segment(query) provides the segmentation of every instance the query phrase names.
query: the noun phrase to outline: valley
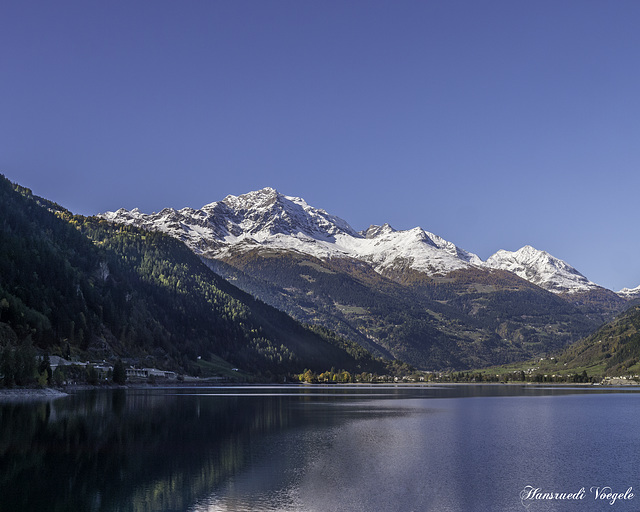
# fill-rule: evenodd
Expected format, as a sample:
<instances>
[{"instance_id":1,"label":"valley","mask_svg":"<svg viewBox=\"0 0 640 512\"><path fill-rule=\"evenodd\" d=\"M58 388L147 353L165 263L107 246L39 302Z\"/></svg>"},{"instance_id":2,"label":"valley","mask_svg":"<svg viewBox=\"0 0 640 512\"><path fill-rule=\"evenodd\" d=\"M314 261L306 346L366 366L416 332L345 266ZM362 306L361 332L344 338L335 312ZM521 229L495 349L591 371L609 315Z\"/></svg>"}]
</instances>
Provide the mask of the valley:
<instances>
[{"instance_id":1,"label":"valley","mask_svg":"<svg viewBox=\"0 0 640 512\"><path fill-rule=\"evenodd\" d=\"M357 233L346 221L269 188L208 205L200 209L164 210L156 214L120 210L95 217L81 217L2 178L3 210L0 297L0 338L5 360L23 352L142 365L183 374L278 381L308 371L319 374L337 369L355 374L395 375L404 372L461 372L554 357L567 361L567 371L601 354L611 359L599 367L603 372L635 370L639 360L634 331L619 326L631 326L637 290L627 289L617 293L598 286L562 260L528 246L515 252L500 251L486 261L421 228L398 232L386 224ZM594 352L592 338L604 329L630 333Z\"/></svg>"},{"instance_id":2,"label":"valley","mask_svg":"<svg viewBox=\"0 0 640 512\"><path fill-rule=\"evenodd\" d=\"M562 260L528 246L514 252L499 251L485 261L437 235L418 228L399 232L387 224L358 232L344 220L307 204L302 198L285 196L270 187L239 196L231 196L199 209L165 209L152 215L122 209L101 215L107 220L166 233L185 242L210 268L245 291L301 321L324 326L353 341L378 356L399 358L423 370L468 369L521 360L562 348L588 334L623 310L629 298L598 286Z\"/></svg>"}]
</instances>

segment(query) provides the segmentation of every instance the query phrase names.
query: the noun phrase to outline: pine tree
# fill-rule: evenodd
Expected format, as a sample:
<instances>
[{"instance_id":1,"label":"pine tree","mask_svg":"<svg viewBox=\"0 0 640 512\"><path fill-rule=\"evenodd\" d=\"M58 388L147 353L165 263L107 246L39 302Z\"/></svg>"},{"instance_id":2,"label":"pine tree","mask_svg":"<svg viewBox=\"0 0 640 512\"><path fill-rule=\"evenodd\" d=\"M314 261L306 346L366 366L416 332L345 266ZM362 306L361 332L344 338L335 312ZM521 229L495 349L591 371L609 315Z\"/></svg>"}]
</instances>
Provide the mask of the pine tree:
<instances>
[{"instance_id":1,"label":"pine tree","mask_svg":"<svg viewBox=\"0 0 640 512\"><path fill-rule=\"evenodd\" d=\"M125 367L122 361L118 360L114 365L113 370L113 381L115 384L122 385L126 382L126 372Z\"/></svg>"}]
</instances>

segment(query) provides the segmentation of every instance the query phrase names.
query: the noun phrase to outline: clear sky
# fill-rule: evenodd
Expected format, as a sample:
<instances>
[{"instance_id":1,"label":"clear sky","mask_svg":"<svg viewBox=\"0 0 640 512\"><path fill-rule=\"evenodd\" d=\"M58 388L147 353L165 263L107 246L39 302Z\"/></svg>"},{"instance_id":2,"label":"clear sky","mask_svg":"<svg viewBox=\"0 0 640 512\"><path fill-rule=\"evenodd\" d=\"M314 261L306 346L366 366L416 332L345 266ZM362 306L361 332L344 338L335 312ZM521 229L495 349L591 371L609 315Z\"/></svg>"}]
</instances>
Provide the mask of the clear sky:
<instances>
[{"instance_id":1,"label":"clear sky","mask_svg":"<svg viewBox=\"0 0 640 512\"><path fill-rule=\"evenodd\" d=\"M567 261L594 282L616 290L640 285L639 190L640 186L640 2L636 0L425 0L421 1L329 0L123 0L3 0L0 4L0 173L79 214L93 214L122 207L151 212L167 207L199 207L222 198L270 186L344 218L357 230L388 221L396 230L422 226L485 259L498 249L516 250L527 243Z\"/></svg>"}]
</instances>

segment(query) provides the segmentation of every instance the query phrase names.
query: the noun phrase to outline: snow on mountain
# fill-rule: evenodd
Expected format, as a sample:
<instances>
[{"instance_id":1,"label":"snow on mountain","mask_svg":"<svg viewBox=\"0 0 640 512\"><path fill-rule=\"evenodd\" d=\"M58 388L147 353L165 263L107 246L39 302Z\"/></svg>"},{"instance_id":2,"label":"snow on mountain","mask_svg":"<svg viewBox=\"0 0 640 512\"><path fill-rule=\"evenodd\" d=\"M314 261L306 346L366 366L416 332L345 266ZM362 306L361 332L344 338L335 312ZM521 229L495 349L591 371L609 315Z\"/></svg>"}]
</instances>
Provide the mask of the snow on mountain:
<instances>
[{"instance_id":1,"label":"snow on mountain","mask_svg":"<svg viewBox=\"0 0 640 512\"><path fill-rule=\"evenodd\" d=\"M544 251L540 251L528 245L515 252L500 250L487 259L485 263L488 267L510 271L521 277L550 291L557 293L566 292L570 293L587 291L600 287L589 280L574 268L561 260Z\"/></svg>"},{"instance_id":2,"label":"snow on mountain","mask_svg":"<svg viewBox=\"0 0 640 512\"><path fill-rule=\"evenodd\" d=\"M390 225L372 226L358 233L344 220L307 204L303 199L283 195L270 187L238 196L229 195L221 201L206 205L201 209L184 208L180 210L164 209L157 213L145 214L136 209L129 211L122 209L101 215L109 221L131 224L149 230L158 230L183 240L194 252L208 258L222 258L234 252L263 248L294 251L323 259L334 257L349 257L369 262L379 273L395 266L406 267L432 275L445 275L454 270L476 267L506 270L555 293L585 291L598 287L569 265L545 252L527 246L515 252L501 250L484 262L477 256L434 234L417 227L409 230L395 230Z\"/></svg>"},{"instance_id":3,"label":"snow on mountain","mask_svg":"<svg viewBox=\"0 0 640 512\"><path fill-rule=\"evenodd\" d=\"M246 251L255 248L266 248L295 251L320 258L351 257L369 262L379 271L400 262L420 271L432 274L440 274L482 263L478 257L461 249L438 236L418 228L399 232L388 226L371 226L366 232L358 233L344 220L308 205L302 198L285 196L270 187L238 196L228 196L220 202L211 203L198 210L187 208L176 210L167 208L157 213L145 214L136 209L129 211L122 209L100 215L107 220L134 225L149 230L155 229L181 239L197 253L209 258L221 258L233 251Z\"/></svg>"},{"instance_id":4,"label":"snow on mountain","mask_svg":"<svg viewBox=\"0 0 640 512\"><path fill-rule=\"evenodd\" d=\"M372 226L365 231L361 233L362 238L344 238L338 241L347 251L359 258L369 262L379 271L391 267L397 263L406 261L411 268L431 275L447 273L459 269L467 268L473 265L481 265L483 261L477 256L461 249L454 244L443 239L418 227L408 230L397 231L387 224L380 226Z\"/></svg>"},{"instance_id":5,"label":"snow on mountain","mask_svg":"<svg viewBox=\"0 0 640 512\"><path fill-rule=\"evenodd\" d=\"M617 295L625 299L631 299L640 298L640 286L637 287L632 289L628 288L624 288L616 293L617 293Z\"/></svg>"}]
</instances>

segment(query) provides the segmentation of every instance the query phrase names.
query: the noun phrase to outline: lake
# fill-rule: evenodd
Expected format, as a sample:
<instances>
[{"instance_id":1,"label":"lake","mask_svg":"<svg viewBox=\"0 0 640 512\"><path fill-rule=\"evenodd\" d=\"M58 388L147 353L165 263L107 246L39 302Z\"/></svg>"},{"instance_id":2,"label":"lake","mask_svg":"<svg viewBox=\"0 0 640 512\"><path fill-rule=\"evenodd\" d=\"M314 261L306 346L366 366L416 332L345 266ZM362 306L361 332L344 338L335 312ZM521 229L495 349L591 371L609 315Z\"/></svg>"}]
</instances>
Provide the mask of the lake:
<instances>
[{"instance_id":1,"label":"lake","mask_svg":"<svg viewBox=\"0 0 640 512\"><path fill-rule=\"evenodd\" d=\"M201 512L242 511L439 511L640 511L640 395L635 389L514 386L509 385L355 386L302 386L128 389L80 392L51 402L0 404L0 511L178 511Z\"/></svg>"}]
</instances>

